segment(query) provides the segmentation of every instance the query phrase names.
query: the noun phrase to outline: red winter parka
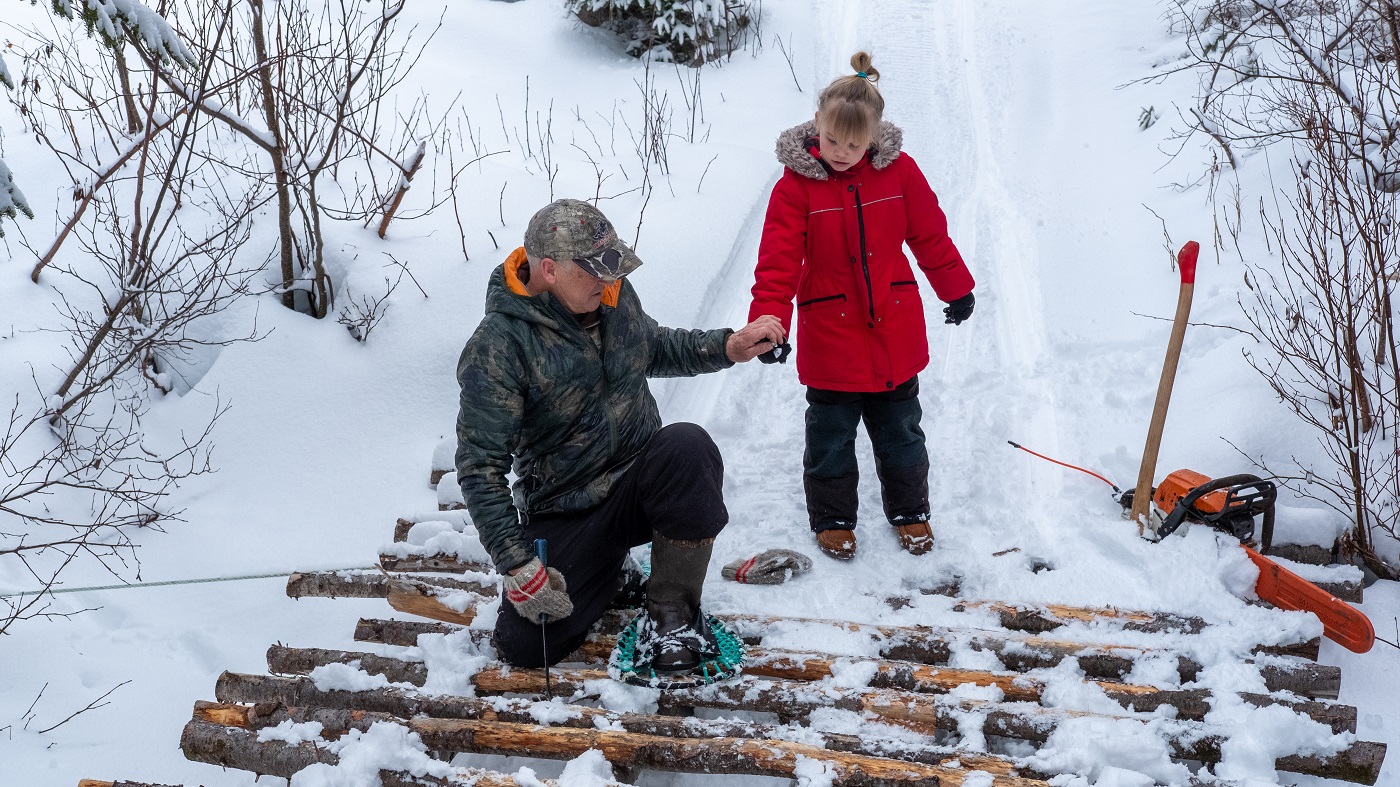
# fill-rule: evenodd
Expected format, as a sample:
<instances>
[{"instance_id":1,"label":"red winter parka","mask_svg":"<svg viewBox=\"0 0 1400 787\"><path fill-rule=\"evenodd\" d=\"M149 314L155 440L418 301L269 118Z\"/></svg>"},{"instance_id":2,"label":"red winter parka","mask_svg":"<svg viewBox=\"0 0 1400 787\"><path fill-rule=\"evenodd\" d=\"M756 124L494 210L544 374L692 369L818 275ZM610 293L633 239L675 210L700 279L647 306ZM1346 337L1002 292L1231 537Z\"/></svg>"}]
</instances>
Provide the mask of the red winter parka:
<instances>
[{"instance_id":1,"label":"red winter parka","mask_svg":"<svg viewBox=\"0 0 1400 787\"><path fill-rule=\"evenodd\" d=\"M845 172L832 172L817 155L816 127L811 121L779 135L776 154L786 169L770 196L759 253L749 319L774 314L790 331L794 297L797 301L796 362L800 382L816 388L852 392L875 392L891 389L926 368L929 357L923 306L903 244L907 243L940 300L948 303L971 292L975 282L947 232L947 220L919 167L907 154L901 155L902 131L883 121L878 138L864 159Z\"/></svg>"}]
</instances>

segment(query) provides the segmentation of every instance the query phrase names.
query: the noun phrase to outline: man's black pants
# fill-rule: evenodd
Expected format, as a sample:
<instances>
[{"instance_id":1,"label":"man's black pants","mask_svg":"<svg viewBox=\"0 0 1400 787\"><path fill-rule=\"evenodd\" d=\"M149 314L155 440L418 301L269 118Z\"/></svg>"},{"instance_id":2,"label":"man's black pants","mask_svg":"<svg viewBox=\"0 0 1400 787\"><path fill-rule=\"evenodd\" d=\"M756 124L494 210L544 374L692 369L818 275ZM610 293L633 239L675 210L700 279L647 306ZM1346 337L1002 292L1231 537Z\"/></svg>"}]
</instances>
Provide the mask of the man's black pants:
<instances>
[{"instance_id":1,"label":"man's black pants","mask_svg":"<svg viewBox=\"0 0 1400 787\"><path fill-rule=\"evenodd\" d=\"M929 466L925 436L920 425L922 412L918 396L919 389L917 376L891 390L871 393L829 391L809 387L806 396L806 450L804 454L804 485L811 528L816 532L831 529L854 529L857 520L859 472L854 448L857 425L863 421L873 447L886 516L893 526L929 520L928 478Z\"/></svg>"},{"instance_id":2,"label":"man's black pants","mask_svg":"<svg viewBox=\"0 0 1400 787\"><path fill-rule=\"evenodd\" d=\"M511 664L531 668L556 663L582 644L590 628L603 614L618 591L621 568L630 548L653 541L653 531L673 540L687 541L714 538L729 521L723 498L723 462L718 449L704 429L694 424L678 423L663 427L653 436L602 505L586 512L530 516L522 523L526 539L547 539L549 565L563 573L574 608L572 616L540 626L523 619L508 601L502 600L495 630L496 647L501 656ZM542 634L549 647L546 656Z\"/></svg>"}]
</instances>

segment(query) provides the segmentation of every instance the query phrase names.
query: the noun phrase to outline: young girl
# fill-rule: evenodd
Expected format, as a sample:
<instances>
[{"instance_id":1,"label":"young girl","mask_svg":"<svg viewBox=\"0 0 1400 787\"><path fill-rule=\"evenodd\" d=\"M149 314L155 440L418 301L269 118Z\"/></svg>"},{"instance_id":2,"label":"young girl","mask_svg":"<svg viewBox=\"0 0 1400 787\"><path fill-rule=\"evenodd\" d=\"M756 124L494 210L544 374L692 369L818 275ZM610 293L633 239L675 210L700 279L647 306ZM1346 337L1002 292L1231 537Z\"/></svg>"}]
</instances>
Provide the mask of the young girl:
<instances>
[{"instance_id":1,"label":"young girl","mask_svg":"<svg viewBox=\"0 0 1400 787\"><path fill-rule=\"evenodd\" d=\"M859 51L850 61L855 74L838 78L821 93L815 119L779 135L776 155L786 167L770 198L759 253L749 319L774 314L790 330L794 297L797 302L797 370L807 398L804 483L810 524L822 552L845 561L854 558L858 470L854 448L856 427L863 420L872 443L886 516L907 551L922 555L932 547L928 493L929 462L921 420L917 374L929 361L924 311L914 274L902 248L906 243L945 308L946 323L958 325L972 314L974 281L947 232L946 218L918 165L901 151L902 131L882 118L884 101L875 85L879 77L868 54Z\"/></svg>"}]
</instances>

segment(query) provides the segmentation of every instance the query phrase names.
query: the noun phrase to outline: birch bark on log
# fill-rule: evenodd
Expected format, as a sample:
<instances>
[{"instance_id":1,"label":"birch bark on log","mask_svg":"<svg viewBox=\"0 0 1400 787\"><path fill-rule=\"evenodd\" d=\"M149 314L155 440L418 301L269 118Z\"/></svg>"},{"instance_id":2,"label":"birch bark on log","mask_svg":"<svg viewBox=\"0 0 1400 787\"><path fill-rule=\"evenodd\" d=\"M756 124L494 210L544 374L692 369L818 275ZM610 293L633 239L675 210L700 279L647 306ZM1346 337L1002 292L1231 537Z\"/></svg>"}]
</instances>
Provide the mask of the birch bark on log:
<instances>
[{"instance_id":1,"label":"birch bark on log","mask_svg":"<svg viewBox=\"0 0 1400 787\"><path fill-rule=\"evenodd\" d=\"M81 779L77 787L179 787L181 786L164 785L149 783L141 783L123 780L113 781L105 781L90 779Z\"/></svg>"},{"instance_id":2,"label":"birch bark on log","mask_svg":"<svg viewBox=\"0 0 1400 787\"><path fill-rule=\"evenodd\" d=\"M299 572L289 575L286 592L289 598L315 597L330 598L388 598L393 580L453 590L477 593L484 596L495 596L497 585L449 577L399 576L376 571L350 571L346 572Z\"/></svg>"}]
</instances>

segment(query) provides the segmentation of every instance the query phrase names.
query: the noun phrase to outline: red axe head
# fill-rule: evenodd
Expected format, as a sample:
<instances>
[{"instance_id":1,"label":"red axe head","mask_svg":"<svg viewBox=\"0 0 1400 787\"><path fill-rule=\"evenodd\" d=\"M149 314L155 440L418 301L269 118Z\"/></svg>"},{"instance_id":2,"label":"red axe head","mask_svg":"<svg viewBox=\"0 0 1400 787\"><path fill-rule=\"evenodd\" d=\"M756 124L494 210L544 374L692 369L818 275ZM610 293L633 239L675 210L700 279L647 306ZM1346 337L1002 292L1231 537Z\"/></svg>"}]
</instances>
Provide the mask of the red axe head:
<instances>
[{"instance_id":1,"label":"red axe head","mask_svg":"<svg viewBox=\"0 0 1400 787\"><path fill-rule=\"evenodd\" d=\"M1177 257L1178 266L1180 271L1182 284L1194 284L1197 260L1200 248L1199 243L1195 241L1188 241L1179 251Z\"/></svg>"}]
</instances>

